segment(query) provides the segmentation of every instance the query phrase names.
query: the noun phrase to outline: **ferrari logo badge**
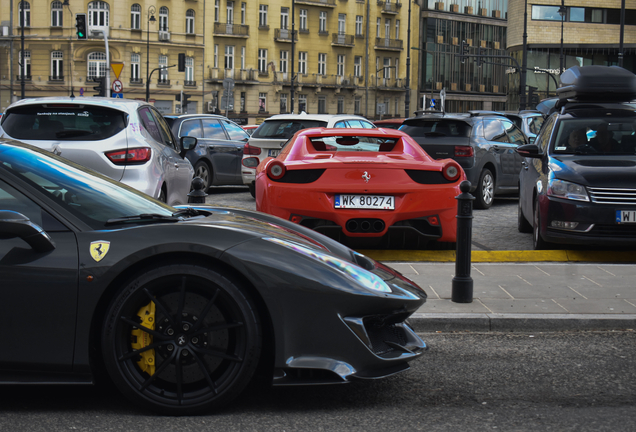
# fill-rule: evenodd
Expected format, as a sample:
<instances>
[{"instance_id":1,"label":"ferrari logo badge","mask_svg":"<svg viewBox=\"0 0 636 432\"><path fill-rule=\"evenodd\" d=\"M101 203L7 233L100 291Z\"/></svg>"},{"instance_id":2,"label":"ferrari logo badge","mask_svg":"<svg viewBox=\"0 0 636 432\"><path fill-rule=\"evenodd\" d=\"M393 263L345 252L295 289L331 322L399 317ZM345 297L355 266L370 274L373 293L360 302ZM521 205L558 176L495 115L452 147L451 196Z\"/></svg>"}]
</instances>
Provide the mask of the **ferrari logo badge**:
<instances>
[{"instance_id":1,"label":"ferrari logo badge","mask_svg":"<svg viewBox=\"0 0 636 432\"><path fill-rule=\"evenodd\" d=\"M109 250L110 246L110 242L106 241L95 241L90 243L90 254L93 259L97 262L101 261L105 257Z\"/></svg>"},{"instance_id":2,"label":"ferrari logo badge","mask_svg":"<svg viewBox=\"0 0 636 432\"><path fill-rule=\"evenodd\" d=\"M367 173L369 172L365 171L362 176L362 179L364 179L365 183L368 183L371 178L371 176Z\"/></svg>"}]
</instances>

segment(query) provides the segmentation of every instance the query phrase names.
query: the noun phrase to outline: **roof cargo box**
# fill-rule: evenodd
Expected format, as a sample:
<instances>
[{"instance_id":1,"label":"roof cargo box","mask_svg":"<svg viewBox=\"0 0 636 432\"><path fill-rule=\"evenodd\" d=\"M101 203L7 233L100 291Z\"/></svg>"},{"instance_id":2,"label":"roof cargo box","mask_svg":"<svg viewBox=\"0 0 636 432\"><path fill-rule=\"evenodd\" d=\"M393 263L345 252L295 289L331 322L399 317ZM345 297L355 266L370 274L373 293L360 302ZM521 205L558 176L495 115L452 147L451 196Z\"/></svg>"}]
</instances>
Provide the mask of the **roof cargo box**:
<instances>
[{"instance_id":1,"label":"roof cargo box","mask_svg":"<svg viewBox=\"0 0 636 432\"><path fill-rule=\"evenodd\" d=\"M593 66L575 66L568 69L561 74L561 86L557 91L560 100L568 99L581 102L628 102L636 99L636 75L629 71L623 68L615 66L604 66L597 65Z\"/></svg>"}]
</instances>

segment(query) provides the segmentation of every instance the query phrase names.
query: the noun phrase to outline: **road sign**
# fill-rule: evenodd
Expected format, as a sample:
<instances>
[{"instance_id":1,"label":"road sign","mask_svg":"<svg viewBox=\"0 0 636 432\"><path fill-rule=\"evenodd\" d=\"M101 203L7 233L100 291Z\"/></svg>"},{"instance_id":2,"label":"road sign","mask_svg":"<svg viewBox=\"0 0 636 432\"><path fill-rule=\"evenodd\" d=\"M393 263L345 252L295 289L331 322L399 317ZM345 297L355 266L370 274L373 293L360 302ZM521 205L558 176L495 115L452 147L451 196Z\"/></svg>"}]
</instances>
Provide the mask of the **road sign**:
<instances>
[{"instance_id":1,"label":"road sign","mask_svg":"<svg viewBox=\"0 0 636 432\"><path fill-rule=\"evenodd\" d=\"M112 97L115 98L122 98L123 100L123 93L112 93Z\"/></svg>"},{"instance_id":2,"label":"road sign","mask_svg":"<svg viewBox=\"0 0 636 432\"><path fill-rule=\"evenodd\" d=\"M119 79L121 72L124 66L124 64L122 63L111 63L111 67L113 71L115 74L117 80Z\"/></svg>"},{"instance_id":3,"label":"road sign","mask_svg":"<svg viewBox=\"0 0 636 432\"><path fill-rule=\"evenodd\" d=\"M233 79L231 78L225 78L223 81L223 88L230 91L234 88L235 83Z\"/></svg>"},{"instance_id":4,"label":"road sign","mask_svg":"<svg viewBox=\"0 0 636 432\"><path fill-rule=\"evenodd\" d=\"M123 89L123 85L121 81L117 79L115 80L114 80L111 87L114 93L120 93Z\"/></svg>"},{"instance_id":5,"label":"road sign","mask_svg":"<svg viewBox=\"0 0 636 432\"><path fill-rule=\"evenodd\" d=\"M234 98L232 97L228 98L222 95L221 100L221 110L233 110L234 108Z\"/></svg>"}]
</instances>

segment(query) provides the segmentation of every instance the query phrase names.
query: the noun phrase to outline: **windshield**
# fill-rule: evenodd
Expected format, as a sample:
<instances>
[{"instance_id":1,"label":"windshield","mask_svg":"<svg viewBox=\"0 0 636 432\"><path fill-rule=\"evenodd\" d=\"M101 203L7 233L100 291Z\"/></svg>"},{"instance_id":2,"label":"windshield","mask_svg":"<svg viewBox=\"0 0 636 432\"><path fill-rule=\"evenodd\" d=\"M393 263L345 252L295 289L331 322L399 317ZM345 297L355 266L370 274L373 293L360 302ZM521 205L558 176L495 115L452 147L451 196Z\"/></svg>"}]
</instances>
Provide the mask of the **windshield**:
<instances>
[{"instance_id":1,"label":"windshield","mask_svg":"<svg viewBox=\"0 0 636 432\"><path fill-rule=\"evenodd\" d=\"M587 118L565 119L560 122L553 146L554 154L596 155L600 154L611 155L634 155L636 151L636 116L631 115L623 118L614 117L606 119L596 118Z\"/></svg>"},{"instance_id":2,"label":"windshield","mask_svg":"<svg viewBox=\"0 0 636 432\"><path fill-rule=\"evenodd\" d=\"M125 129L126 125L127 114L117 110L98 106L66 104L50 104L48 105L32 105L14 108L6 113L2 127L9 136L16 139L33 140L88 141L102 140L110 137Z\"/></svg>"},{"instance_id":3,"label":"windshield","mask_svg":"<svg viewBox=\"0 0 636 432\"><path fill-rule=\"evenodd\" d=\"M310 138L311 143L316 151L345 151L368 152L378 152L391 151L397 142L399 138L383 138L364 136L330 136L328 137L314 137Z\"/></svg>"},{"instance_id":4,"label":"windshield","mask_svg":"<svg viewBox=\"0 0 636 432\"><path fill-rule=\"evenodd\" d=\"M461 137L470 137L471 126L464 121L449 119L416 119L414 120L409 120L402 125L399 130L413 137L452 137L456 138Z\"/></svg>"},{"instance_id":5,"label":"windshield","mask_svg":"<svg viewBox=\"0 0 636 432\"><path fill-rule=\"evenodd\" d=\"M292 120L267 120L256 129L251 137L259 138L290 139L298 130L317 127L327 127L327 121L294 119Z\"/></svg>"},{"instance_id":6,"label":"windshield","mask_svg":"<svg viewBox=\"0 0 636 432\"><path fill-rule=\"evenodd\" d=\"M150 214L170 217L176 210L133 189L74 163L29 146L21 147L0 143L0 166L43 192L84 222L94 229L104 229L108 220L142 214Z\"/></svg>"}]
</instances>

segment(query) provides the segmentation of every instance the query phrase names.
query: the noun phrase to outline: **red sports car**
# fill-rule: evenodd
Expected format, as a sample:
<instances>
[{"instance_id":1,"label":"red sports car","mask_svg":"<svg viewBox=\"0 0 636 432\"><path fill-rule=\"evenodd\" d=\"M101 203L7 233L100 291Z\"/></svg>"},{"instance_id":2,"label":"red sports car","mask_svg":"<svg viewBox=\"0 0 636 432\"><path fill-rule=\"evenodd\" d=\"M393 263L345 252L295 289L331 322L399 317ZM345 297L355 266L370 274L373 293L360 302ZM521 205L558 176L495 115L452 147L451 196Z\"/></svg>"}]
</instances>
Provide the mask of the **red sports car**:
<instances>
[{"instance_id":1,"label":"red sports car","mask_svg":"<svg viewBox=\"0 0 636 432\"><path fill-rule=\"evenodd\" d=\"M454 198L460 194L459 183L466 178L462 168L452 159L433 160L410 136L397 130L383 129L336 129L314 128L299 131L286 143L277 157L264 159L257 167L255 188L256 209L306 226L353 247L421 248L433 245L450 247L456 240L456 226L457 202Z\"/></svg>"}]
</instances>

